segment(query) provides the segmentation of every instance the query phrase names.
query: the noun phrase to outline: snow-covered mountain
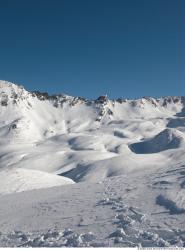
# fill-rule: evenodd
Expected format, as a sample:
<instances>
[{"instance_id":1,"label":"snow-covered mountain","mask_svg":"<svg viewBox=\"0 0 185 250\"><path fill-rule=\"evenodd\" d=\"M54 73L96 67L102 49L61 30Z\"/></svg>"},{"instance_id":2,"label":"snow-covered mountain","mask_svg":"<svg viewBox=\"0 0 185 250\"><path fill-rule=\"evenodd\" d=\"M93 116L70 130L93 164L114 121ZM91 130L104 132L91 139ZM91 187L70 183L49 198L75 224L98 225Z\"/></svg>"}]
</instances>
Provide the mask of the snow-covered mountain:
<instances>
[{"instance_id":1,"label":"snow-covered mountain","mask_svg":"<svg viewBox=\"0 0 185 250\"><path fill-rule=\"evenodd\" d=\"M73 97L62 94L50 96L46 93L34 92L28 92L23 87L4 81L0 81L0 143L3 148L1 151L1 156L0 167L2 171L9 171L18 168L37 170L51 173L55 173L69 177L76 181L88 180L97 181L104 179L105 177L117 175L143 167L154 164L152 160L153 157L152 153L158 153L158 159L155 164L160 165L164 164L164 159L172 163L172 159L168 155L167 149L179 149L184 147L185 133L184 135L185 116L184 118L185 101L185 97L166 97L157 99L151 98L144 98L136 100L128 100L122 99L110 100L105 96L101 96L95 100L88 100L78 97Z\"/></svg>"},{"instance_id":2,"label":"snow-covered mountain","mask_svg":"<svg viewBox=\"0 0 185 250\"><path fill-rule=\"evenodd\" d=\"M163 233L156 230L151 231L149 224L156 222L156 228L161 226L163 231L167 230L168 237L173 227L177 230L181 230L182 223L185 219L185 173L184 169L185 163L185 97L165 97L157 98L145 97L135 100L121 99L109 100L107 96L101 96L95 100L89 100L79 97L74 97L63 94L49 96L47 93L29 92L22 87L5 81L0 81L0 179L1 183L0 188L1 199L9 199L14 202L14 193L38 189L30 193L31 200L37 199L37 206L42 198L39 194L41 188L47 188L44 194L51 207L54 201L52 195L55 190L61 194L67 192L71 202L77 202L76 206L78 207L79 192L83 192L84 201L86 205L88 197L94 191L93 198L100 207L109 206L115 207L117 222L117 228L105 245L117 244L129 246L143 242L149 242L143 245L159 246L164 244L175 245L166 238ZM127 211L124 218L120 217L119 209L124 210L121 200L124 198L129 207L137 207L150 217L150 223L148 221L143 222L144 232L149 234L144 236L138 231L141 226L140 213L136 209ZM182 233L173 232L173 237L179 245L183 245ZM126 229L122 225L126 219L137 223L135 227L130 226ZM25 194L15 194L18 200L27 199ZM19 223L14 225L22 230L25 226L20 226L20 220L25 220L20 217ZM101 226L106 226L108 231L113 229L108 222ZM26 201L20 209L25 209L30 201ZM92 216L102 216L96 209ZM168 213L168 217L160 215L160 211ZM99 193L106 199L98 201ZM87 228L98 229L90 226L91 222L87 222ZM113 215L106 210L110 220ZM67 245L73 246L76 241L72 239L72 243ZM165 220L169 221L169 226L165 226ZM67 226L76 225L68 221ZM35 213L35 207L28 210ZM77 196L73 197L73 191L77 192ZM79 205L79 209L83 209L83 205ZM60 206L65 212L66 207ZM8 225L6 220L2 225ZM85 214L87 219L90 214ZM174 218L173 224L170 218ZM103 231L99 233L103 237ZM83 235L81 240L83 245ZM146 198L148 202L146 206Z\"/></svg>"}]
</instances>

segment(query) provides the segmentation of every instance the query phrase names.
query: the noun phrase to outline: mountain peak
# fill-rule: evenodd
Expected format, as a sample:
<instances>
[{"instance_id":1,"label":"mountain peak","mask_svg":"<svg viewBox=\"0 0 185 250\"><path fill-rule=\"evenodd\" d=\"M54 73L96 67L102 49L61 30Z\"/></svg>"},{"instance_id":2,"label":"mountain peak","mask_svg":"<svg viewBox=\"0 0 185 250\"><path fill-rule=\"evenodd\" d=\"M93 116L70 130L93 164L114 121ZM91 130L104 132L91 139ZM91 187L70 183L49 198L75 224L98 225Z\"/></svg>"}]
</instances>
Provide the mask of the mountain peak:
<instances>
[{"instance_id":1,"label":"mountain peak","mask_svg":"<svg viewBox=\"0 0 185 250\"><path fill-rule=\"evenodd\" d=\"M22 100L27 98L29 96L29 92L25 90L23 86L19 85L17 85L13 83L6 81L0 80L0 102L2 106L6 106L10 103L12 103L16 104L17 102L17 100L22 99Z\"/></svg>"},{"instance_id":2,"label":"mountain peak","mask_svg":"<svg viewBox=\"0 0 185 250\"><path fill-rule=\"evenodd\" d=\"M2 93L6 93L8 94L13 92L17 93L16 92L24 91L22 90L26 91L23 86L12 83L4 80L0 80L0 92Z\"/></svg>"}]
</instances>

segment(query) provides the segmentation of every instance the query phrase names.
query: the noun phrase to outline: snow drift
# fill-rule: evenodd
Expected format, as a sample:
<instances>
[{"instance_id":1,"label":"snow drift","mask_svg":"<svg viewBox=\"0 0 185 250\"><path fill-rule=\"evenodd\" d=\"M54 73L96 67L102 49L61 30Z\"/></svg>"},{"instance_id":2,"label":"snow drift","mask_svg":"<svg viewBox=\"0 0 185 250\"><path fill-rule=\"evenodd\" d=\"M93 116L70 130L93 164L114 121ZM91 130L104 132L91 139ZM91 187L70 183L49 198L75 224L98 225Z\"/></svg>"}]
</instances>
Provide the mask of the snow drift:
<instances>
[{"instance_id":1,"label":"snow drift","mask_svg":"<svg viewBox=\"0 0 185 250\"><path fill-rule=\"evenodd\" d=\"M68 96L64 94L52 95L46 93L26 91L23 87L4 81L0 81L0 201L1 205L0 214L0 246L51 247L92 247L109 246L134 247L138 246L149 247L185 247L184 225L185 207L185 121L184 113L185 107L185 97L168 97L156 98L146 97L136 100L129 100L121 98L114 100L109 100L107 96L101 96L95 100L88 100L84 98Z\"/></svg>"},{"instance_id":2,"label":"snow drift","mask_svg":"<svg viewBox=\"0 0 185 250\"><path fill-rule=\"evenodd\" d=\"M185 105L184 97L168 97L156 98L146 97L136 100L129 100L121 98L114 100L109 100L107 96L101 96L95 100L90 100L80 97L74 97L63 94L53 95L36 91L34 92L29 92L22 87L15 84L4 81L0 81L0 143L1 147L0 158L0 179L4 178L6 171L11 171L6 177L6 181L10 187L10 192L14 192L55 185L83 181L91 181L96 182L106 178L125 174L143 169L161 167L176 161L176 153L171 152L171 150L183 150L185 137L184 122L183 118ZM15 178L15 183L20 183L21 188L11 186L11 178ZM38 178L31 178L32 173L35 177L38 173ZM66 179L62 179L62 175L71 179ZM19 179L17 173L20 172ZM26 187L26 182L30 183Z\"/></svg>"},{"instance_id":3,"label":"snow drift","mask_svg":"<svg viewBox=\"0 0 185 250\"><path fill-rule=\"evenodd\" d=\"M177 149L180 147L184 147L185 145L185 135L181 132L177 130L173 129L165 129L157 135L152 138L142 142L135 143L130 145L131 150L136 153L143 154L154 153L158 153L158 152L170 149Z\"/></svg>"}]
</instances>

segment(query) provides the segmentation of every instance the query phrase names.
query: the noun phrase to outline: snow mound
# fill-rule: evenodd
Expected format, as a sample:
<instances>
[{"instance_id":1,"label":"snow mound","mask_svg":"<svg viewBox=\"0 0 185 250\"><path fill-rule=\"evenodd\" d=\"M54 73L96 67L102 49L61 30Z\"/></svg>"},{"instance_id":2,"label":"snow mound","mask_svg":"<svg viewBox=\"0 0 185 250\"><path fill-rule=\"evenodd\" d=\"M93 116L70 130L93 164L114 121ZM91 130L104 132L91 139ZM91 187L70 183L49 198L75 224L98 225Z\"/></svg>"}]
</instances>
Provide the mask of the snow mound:
<instances>
[{"instance_id":1,"label":"snow mound","mask_svg":"<svg viewBox=\"0 0 185 250\"><path fill-rule=\"evenodd\" d=\"M17 168L17 169L4 170L0 172L1 181L0 190L0 194L7 194L15 192L19 192L31 190L36 189L47 188L49 187L58 186L71 184L75 183L70 179L65 177L61 177L53 174L46 173L36 170L25 169L21 168Z\"/></svg>"},{"instance_id":2,"label":"snow mound","mask_svg":"<svg viewBox=\"0 0 185 250\"><path fill-rule=\"evenodd\" d=\"M70 144L72 149L77 150L90 150L105 151L104 145L102 144L101 139L96 136L86 135L83 135L76 137L70 140L69 143Z\"/></svg>"},{"instance_id":3,"label":"snow mound","mask_svg":"<svg viewBox=\"0 0 185 250\"><path fill-rule=\"evenodd\" d=\"M185 137L183 133L177 130L168 128L164 130L157 135L150 139L140 142L131 144L130 147L130 149L134 152L138 154L143 154L158 153L158 152L170 149L176 149L180 147L185 145Z\"/></svg>"},{"instance_id":4,"label":"snow mound","mask_svg":"<svg viewBox=\"0 0 185 250\"><path fill-rule=\"evenodd\" d=\"M185 98L181 97L168 97L156 98L146 97L135 100L120 99L114 100L109 100L107 96L101 96L95 100L89 100L79 97L74 97L63 94L55 95L49 95L48 93L34 92L29 92L22 87L15 84L4 81L0 81L0 143L1 147L0 162L0 168L4 170L15 169L30 169L43 171L43 177L47 173L52 174L52 180L54 175L57 179L53 184L57 183L62 176L56 176L57 174L71 178L75 181L100 181L106 178L126 174L133 171L164 165L170 161L176 163L177 155L177 149L181 150L185 144L185 127L184 118ZM163 151L169 149L176 149L169 155L161 156L161 154L151 155L148 153L155 153ZM36 177L32 178L28 174L28 183ZM185 153L181 152L182 164L184 163L183 154ZM46 177L44 186L49 185ZM32 172L40 177L39 172ZM40 188L40 183L36 181ZM182 179L182 187L184 183Z\"/></svg>"}]
</instances>

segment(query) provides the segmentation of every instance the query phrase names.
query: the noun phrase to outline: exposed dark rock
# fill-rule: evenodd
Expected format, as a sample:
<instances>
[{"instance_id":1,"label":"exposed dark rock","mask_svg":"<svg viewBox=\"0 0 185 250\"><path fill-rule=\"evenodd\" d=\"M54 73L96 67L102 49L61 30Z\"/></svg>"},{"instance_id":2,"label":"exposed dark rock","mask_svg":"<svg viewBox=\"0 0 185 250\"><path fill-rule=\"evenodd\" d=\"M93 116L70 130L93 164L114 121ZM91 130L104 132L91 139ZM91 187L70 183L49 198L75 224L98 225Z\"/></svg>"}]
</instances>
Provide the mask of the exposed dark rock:
<instances>
[{"instance_id":1,"label":"exposed dark rock","mask_svg":"<svg viewBox=\"0 0 185 250\"><path fill-rule=\"evenodd\" d=\"M96 103L100 103L103 104L107 102L108 101L108 97L106 95L104 96L99 96L95 101Z\"/></svg>"}]
</instances>

